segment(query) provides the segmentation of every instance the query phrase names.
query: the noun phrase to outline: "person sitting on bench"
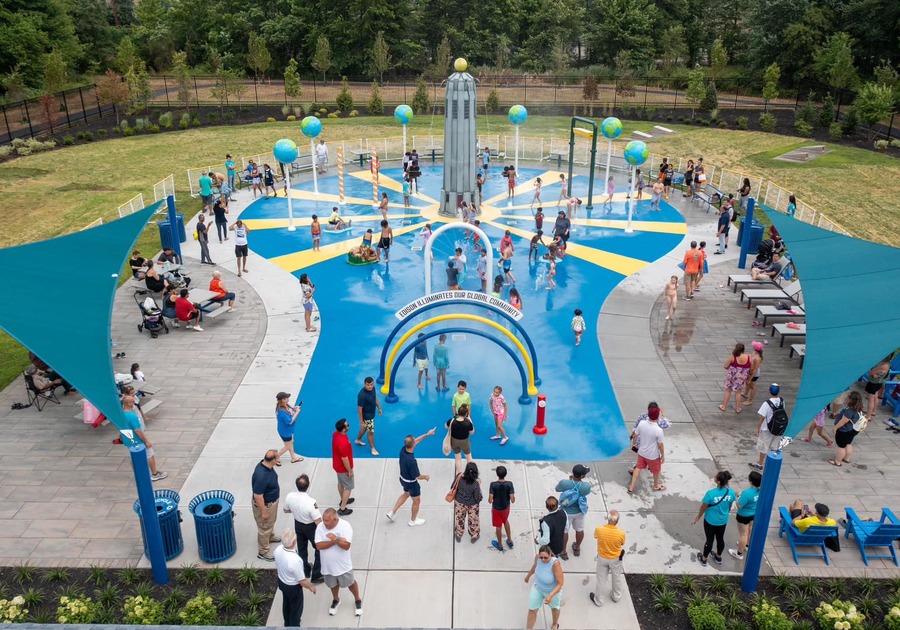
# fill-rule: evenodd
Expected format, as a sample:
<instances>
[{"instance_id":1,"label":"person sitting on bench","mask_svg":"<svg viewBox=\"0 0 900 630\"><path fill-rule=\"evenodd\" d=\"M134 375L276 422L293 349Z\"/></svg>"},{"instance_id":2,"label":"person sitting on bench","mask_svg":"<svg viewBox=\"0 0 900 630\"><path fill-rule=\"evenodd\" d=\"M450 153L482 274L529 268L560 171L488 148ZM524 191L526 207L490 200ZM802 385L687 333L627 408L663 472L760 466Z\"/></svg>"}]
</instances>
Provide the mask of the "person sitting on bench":
<instances>
[{"instance_id":1,"label":"person sitting on bench","mask_svg":"<svg viewBox=\"0 0 900 630\"><path fill-rule=\"evenodd\" d=\"M339 214L338 207L333 207L333 211L328 220L329 225L331 225L333 230L342 230L348 227L352 224L352 220L344 221L342 217L341 218Z\"/></svg>"},{"instance_id":2,"label":"person sitting on bench","mask_svg":"<svg viewBox=\"0 0 900 630\"><path fill-rule=\"evenodd\" d=\"M784 265L781 261L781 255L776 252L773 256L772 263L765 268L761 269L755 267L751 268L751 277L755 280L766 278L773 280L782 272Z\"/></svg>"},{"instance_id":3,"label":"person sitting on bench","mask_svg":"<svg viewBox=\"0 0 900 630\"><path fill-rule=\"evenodd\" d=\"M209 286L209 290L218 294L218 296L210 301L214 302L221 302L228 301L228 308L229 312L235 311L234 310L235 293L228 291L221 279L221 273L217 270L213 272L213 277L210 282Z\"/></svg>"},{"instance_id":4,"label":"person sitting on bench","mask_svg":"<svg viewBox=\"0 0 900 630\"><path fill-rule=\"evenodd\" d=\"M200 332L203 330L199 325L201 313L198 307L189 298L189 291L186 289L181 289L179 296L175 301L176 315L177 320L185 323L187 328Z\"/></svg>"}]
</instances>

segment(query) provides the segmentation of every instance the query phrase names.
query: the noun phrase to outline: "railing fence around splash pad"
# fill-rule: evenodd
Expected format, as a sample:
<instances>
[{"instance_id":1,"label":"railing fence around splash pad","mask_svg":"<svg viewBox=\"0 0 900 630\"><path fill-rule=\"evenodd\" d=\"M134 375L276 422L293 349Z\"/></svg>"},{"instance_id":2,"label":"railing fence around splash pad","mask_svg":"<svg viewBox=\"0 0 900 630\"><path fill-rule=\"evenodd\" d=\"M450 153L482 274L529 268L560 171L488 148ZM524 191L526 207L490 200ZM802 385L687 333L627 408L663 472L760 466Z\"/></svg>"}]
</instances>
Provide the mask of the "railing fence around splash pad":
<instances>
[{"instance_id":1,"label":"railing fence around splash pad","mask_svg":"<svg viewBox=\"0 0 900 630\"><path fill-rule=\"evenodd\" d=\"M726 194L735 193L735 198L744 178L749 178L753 195L759 203L778 211L786 213L791 192L768 179L750 173L730 170L706 163L707 182ZM381 163L392 161L400 162L403 157L403 140L400 136L388 138L363 138L356 140L327 141L330 165L336 164L338 147L342 148L345 164L364 162L374 150ZM569 147L569 139L519 136L519 160L535 162L547 162L550 169L562 162L561 170L566 170ZM514 135L478 134L478 147L490 147L495 174L503 165L515 161L516 142ZM443 158L443 135L414 135L407 139L407 147L418 151L421 164L435 163ZM795 217L803 222L847 235L851 234L839 224L797 198ZM186 169L191 197L199 197L199 177L207 171L224 172L224 163L217 166ZM590 141L576 136L573 164L586 167L590 161ZM236 162L245 166L251 158L258 164L268 163L275 169L276 162L271 152L257 155L240 157ZM613 170L627 170L623 155L623 144L614 145L610 165ZM653 172L665 156L651 153L645 164L648 173ZM304 153L306 143L299 143L300 153L295 164L310 164L312 157L308 152ZM606 151L598 150L596 170L601 176L606 167ZM684 172L689 157L669 158L675 170Z\"/></svg>"}]
</instances>

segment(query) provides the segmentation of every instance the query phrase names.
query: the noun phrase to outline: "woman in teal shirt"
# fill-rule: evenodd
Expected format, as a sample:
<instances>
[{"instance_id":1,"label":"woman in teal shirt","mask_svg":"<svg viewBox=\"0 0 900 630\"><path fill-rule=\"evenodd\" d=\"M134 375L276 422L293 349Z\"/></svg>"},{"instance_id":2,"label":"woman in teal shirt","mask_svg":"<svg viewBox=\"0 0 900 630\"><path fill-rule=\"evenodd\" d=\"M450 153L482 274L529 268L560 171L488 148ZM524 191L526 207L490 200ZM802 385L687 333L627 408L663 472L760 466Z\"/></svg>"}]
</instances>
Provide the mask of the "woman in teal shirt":
<instances>
[{"instance_id":1,"label":"woman in teal shirt","mask_svg":"<svg viewBox=\"0 0 900 630\"><path fill-rule=\"evenodd\" d=\"M796 198L792 193L789 197L789 204L787 208L787 215L793 217L795 216L796 206Z\"/></svg>"},{"instance_id":2,"label":"woman in teal shirt","mask_svg":"<svg viewBox=\"0 0 900 630\"><path fill-rule=\"evenodd\" d=\"M762 476L758 471L752 471L748 477L751 487L742 491L737 503L736 519L739 532L738 549L729 549L728 553L737 560L743 560L746 549L748 545L753 523L755 516Z\"/></svg>"},{"instance_id":3,"label":"woman in teal shirt","mask_svg":"<svg viewBox=\"0 0 900 630\"><path fill-rule=\"evenodd\" d=\"M227 154L226 157L225 165L227 173L228 184L230 189L233 190L235 189L234 178L235 180L235 162L230 154Z\"/></svg>"},{"instance_id":4,"label":"woman in teal shirt","mask_svg":"<svg viewBox=\"0 0 900 630\"><path fill-rule=\"evenodd\" d=\"M711 555L718 565L722 563L721 555L724 549L724 535L728 520L731 507L736 500L736 494L728 485L733 476L729 471L719 471L714 478L718 487L708 490L704 496L697 516L692 523L696 524L703 517L706 540L703 551L696 557L702 566L707 566L707 560L711 552L714 538L716 542L717 551Z\"/></svg>"}]
</instances>

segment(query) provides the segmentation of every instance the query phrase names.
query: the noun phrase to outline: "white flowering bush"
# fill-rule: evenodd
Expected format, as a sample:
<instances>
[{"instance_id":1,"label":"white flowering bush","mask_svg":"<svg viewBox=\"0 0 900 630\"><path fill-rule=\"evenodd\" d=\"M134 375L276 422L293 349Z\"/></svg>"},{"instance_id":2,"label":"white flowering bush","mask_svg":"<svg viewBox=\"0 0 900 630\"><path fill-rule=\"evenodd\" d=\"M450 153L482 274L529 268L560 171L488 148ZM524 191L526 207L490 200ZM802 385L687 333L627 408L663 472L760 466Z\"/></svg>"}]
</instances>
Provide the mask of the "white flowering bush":
<instances>
[{"instance_id":1,"label":"white flowering bush","mask_svg":"<svg viewBox=\"0 0 900 630\"><path fill-rule=\"evenodd\" d=\"M183 625L214 625L217 620L217 610L212 598L207 592L200 591L197 595L186 602L183 608L178 615Z\"/></svg>"},{"instance_id":2,"label":"white flowering bush","mask_svg":"<svg viewBox=\"0 0 900 630\"><path fill-rule=\"evenodd\" d=\"M0 623L17 623L25 621L26 616L29 611L24 607L25 603L23 596L19 595L10 600L4 599L0 599Z\"/></svg>"},{"instance_id":3,"label":"white flowering bush","mask_svg":"<svg viewBox=\"0 0 900 630\"><path fill-rule=\"evenodd\" d=\"M57 609L57 622L63 624L88 624L94 621L96 610L96 606L89 597L74 597L62 596L59 601L59 605Z\"/></svg>"},{"instance_id":4,"label":"white flowering bush","mask_svg":"<svg viewBox=\"0 0 900 630\"><path fill-rule=\"evenodd\" d=\"M884 627L888 630L900 630L900 605L893 605L890 609L884 619ZM2 609L1 605L0 609Z\"/></svg>"},{"instance_id":5,"label":"white flowering bush","mask_svg":"<svg viewBox=\"0 0 900 630\"><path fill-rule=\"evenodd\" d=\"M835 600L831 603L823 602L816 608L815 617L819 624L819 627L823 630L862 630L866 616L859 611L854 604L840 600Z\"/></svg>"},{"instance_id":6,"label":"white flowering bush","mask_svg":"<svg viewBox=\"0 0 900 630\"><path fill-rule=\"evenodd\" d=\"M753 604L752 608L754 625L759 630L791 630L793 625L786 615L777 605L772 603L765 598L761 598L757 603Z\"/></svg>"},{"instance_id":7,"label":"white flowering bush","mask_svg":"<svg viewBox=\"0 0 900 630\"><path fill-rule=\"evenodd\" d=\"M158 625L162 623L164 615L163 607L161 603L152 597L145 597L139 596L131 596L127 598L123 607L124 619L124 624L135 625Z\"/></svg>"}]
</instances>

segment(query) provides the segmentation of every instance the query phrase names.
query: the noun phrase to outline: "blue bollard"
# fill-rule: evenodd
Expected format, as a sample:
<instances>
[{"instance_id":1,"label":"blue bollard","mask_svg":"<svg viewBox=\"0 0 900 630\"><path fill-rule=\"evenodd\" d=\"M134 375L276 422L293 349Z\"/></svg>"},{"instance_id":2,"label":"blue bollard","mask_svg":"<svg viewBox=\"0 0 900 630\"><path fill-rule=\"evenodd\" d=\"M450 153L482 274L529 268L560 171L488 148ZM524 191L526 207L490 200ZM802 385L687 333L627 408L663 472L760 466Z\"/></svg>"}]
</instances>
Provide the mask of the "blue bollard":
<instances>
[{"instance_id":1,"label":"blue bollard","mask_svg":"<svg viewBox=\"0 0 900 630\"><path fill-rule=\"evenodd\" d=\"M156 504L145 447L142 443L129 447L132 461L141 513L141 518L146 539L147 556L151 563L153 579L156 584L163 585L168 584L169 579L161 530L157 513Z\"/></svg>"},{"instance_id":2,"label":"blue bollard","mask_svg":"<svg viewBox=\"0 0 900 630\"><path fill-rule=\"evenodd\" d=\"M783 460L780 450L768 453L763 474L750 541L746 553L744 570L741 583L742 591L749 593L756 592L759 579L759 574L770 520L777 490L777 485Z\"/></svg>"}]
</instances>

